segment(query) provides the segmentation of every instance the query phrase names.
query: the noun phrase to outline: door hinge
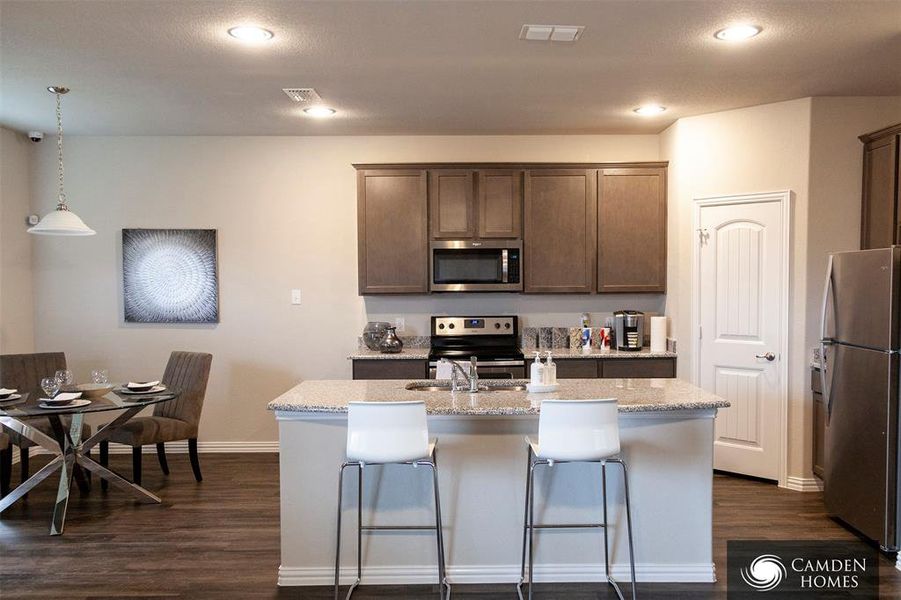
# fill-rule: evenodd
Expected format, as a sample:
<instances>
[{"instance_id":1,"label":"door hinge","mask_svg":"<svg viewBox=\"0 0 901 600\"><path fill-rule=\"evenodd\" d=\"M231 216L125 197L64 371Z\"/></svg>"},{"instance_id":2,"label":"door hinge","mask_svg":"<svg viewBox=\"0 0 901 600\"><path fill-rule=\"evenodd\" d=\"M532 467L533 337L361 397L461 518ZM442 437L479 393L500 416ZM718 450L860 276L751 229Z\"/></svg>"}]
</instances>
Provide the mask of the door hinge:
<instances>
[{"instance_id":1,"label":"door hinge","mask_svg":"<svg viewBox=\"0 0 901 600\"><path fill-rule=\"evenodd\" d=\"M699 325L698 328L698 338L701 339L702 339L702 326Z\"/></svg>"},{"instance_id":2,"label":"door hinge","mask_svg":"<svg viewBox=\"0 0 901 600\"><path fill-rule=\"evenodd\" d=\"M697 230L699 237L699 244L703 246L707 241L709 237L709 234L706 228L698 228Z\"/></svg>"}]
</instances>

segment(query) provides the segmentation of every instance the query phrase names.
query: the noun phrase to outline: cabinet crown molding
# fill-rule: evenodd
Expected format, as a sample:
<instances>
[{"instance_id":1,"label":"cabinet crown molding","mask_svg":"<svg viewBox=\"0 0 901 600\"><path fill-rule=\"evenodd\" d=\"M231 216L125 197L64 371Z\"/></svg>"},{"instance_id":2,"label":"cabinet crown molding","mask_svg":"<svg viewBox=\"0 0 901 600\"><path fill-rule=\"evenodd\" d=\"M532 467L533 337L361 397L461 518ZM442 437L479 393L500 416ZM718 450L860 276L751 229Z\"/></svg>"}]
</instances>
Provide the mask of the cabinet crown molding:
<instances>
[{"instance_id":1,"label":"cabinet crown molding","mask_svg":"<svg viewBox=\"0 0 901 600\"><path fill-rule=\"evenodd\" d=\"M546 168L563 169L596 169L619 168L664 168L668 166L668 161L631 161L629 162L593 162L589 163L569 162L479 162L468 163L448 162L420 163L353 163L352 166L357 170L371 170L420 169L424 170L437 169L538 169Z\"/></svg>"}]
</instances>

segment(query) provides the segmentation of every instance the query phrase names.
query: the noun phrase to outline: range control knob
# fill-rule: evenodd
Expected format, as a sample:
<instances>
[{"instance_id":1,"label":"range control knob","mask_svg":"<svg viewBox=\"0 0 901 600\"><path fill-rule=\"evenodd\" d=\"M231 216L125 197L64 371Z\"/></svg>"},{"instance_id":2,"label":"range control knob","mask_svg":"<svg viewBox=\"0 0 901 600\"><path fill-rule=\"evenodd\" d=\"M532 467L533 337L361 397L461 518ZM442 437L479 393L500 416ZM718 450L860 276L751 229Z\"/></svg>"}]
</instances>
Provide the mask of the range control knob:
<instances>
[{"instance_id":1,"label":"range control knob","mask_svg":"<svg viewBox=\"0 0 901 600\"><path fill-rule=\"evenodd\" d=\"M456 326L452 323L448 325L449 329L454 329L455 327Z\"/></svg>"},{"instance_id":2,"label":"range control knob","mask_svg":"<svg viewBox=\"0 0 901 600\"><path fill-rule=\"evenodd\" d=\"M505 329L509 329L511 328L511 324L509 322L505 323Z\"/></svg>"},{"instance_id":3,"label":"range control knob","mask_svg":"<svg viewBox=\"0 0 901 600\"><path fill-rule=\"evenodd\" d=\"M440 329L444 329L445 327L446 326L442 323L440 324L439 324L438 328Z\"/></svg>"},{"instance_id":4,"label":"range control knob","mask_svg":"<svg viewBox=\"0 0 901 600\"><path fill-rule=\"evenodd\" d=\"M500 327L500 323L497 322L496 321L494 325L496 329L499 329Z\"/></svg>"}]
</instances>

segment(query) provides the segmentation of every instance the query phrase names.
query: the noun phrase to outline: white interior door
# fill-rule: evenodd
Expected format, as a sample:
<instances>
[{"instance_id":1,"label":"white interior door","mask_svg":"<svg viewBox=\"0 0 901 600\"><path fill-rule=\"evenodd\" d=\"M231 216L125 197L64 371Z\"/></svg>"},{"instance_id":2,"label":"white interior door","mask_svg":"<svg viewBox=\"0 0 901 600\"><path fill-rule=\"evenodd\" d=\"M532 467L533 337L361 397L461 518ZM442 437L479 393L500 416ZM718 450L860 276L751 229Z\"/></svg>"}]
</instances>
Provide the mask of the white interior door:
<instances>
[{"instance_id":1,"label":"white interior door","mask_svg":"<svg viewBox=\"0 0 901 600\"><path fill-rule=\"evenodd\" d=\"M782 419L781 380L785 357L781 356L783 296L784 227L781 195L775 195L773 201L741 201L740 197L727 204L701 204L699 209L698 254L698 375L700 386L730 401L732 407L718 411L715 428L714 465L716 469L776 480L780 477Z\"/></svg>"}]
</instances>

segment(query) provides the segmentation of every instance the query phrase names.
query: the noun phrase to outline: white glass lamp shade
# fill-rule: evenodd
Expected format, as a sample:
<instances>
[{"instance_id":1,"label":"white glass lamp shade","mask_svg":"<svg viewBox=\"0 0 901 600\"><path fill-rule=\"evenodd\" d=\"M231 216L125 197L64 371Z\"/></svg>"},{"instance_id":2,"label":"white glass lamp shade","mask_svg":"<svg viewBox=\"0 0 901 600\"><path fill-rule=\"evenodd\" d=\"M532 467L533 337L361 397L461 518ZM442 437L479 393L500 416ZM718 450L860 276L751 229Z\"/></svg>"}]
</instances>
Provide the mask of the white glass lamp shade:
<instances>
[{"instance_id":1,"label":"white glass lamp shade","mask_svg":"<svg viewBox=\"0 0 901 600\"><path fill-rule=\"evenodd\" d=\"M41 218L38 224L28 229L29 233L44 235L79 236L84 236L95 235L96 232L90 228L75 214L68 210L59 208Z\"/></svg>"}]
</instances>

